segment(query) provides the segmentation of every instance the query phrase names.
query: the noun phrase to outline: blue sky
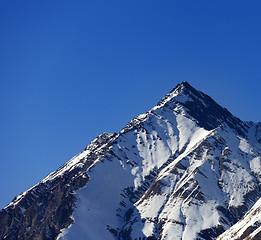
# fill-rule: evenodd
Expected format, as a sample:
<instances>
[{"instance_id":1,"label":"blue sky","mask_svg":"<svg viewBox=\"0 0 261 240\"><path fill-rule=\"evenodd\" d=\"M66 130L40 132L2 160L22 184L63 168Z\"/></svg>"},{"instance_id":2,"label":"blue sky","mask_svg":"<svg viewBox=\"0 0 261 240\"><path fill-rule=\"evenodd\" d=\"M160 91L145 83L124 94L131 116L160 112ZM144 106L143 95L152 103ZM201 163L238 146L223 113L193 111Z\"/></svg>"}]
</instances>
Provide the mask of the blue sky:
<instances>
[{"instance_id":1,"label":"blue sky","mask_svg":"<svg viewBox=\"0 0 261 240\"><path fill-rule=\"evenodd\" d=\"M1 111L0 124L1 137L0 148L1 173L0 178L0 208L4 207L15 196L26 190L85 148L87 144L102 132L118 132L135 116L150 109L167 93L179 83L185 80L198 89L206 93L237 116L243 120L261 121L260 103L261 99L261 30L260 1L202 1L198 0L162 1L149 0L135 1L80 1L56 0L35 1L1 0L0 5L0 104Z\"/></svg>"}]
</instances>

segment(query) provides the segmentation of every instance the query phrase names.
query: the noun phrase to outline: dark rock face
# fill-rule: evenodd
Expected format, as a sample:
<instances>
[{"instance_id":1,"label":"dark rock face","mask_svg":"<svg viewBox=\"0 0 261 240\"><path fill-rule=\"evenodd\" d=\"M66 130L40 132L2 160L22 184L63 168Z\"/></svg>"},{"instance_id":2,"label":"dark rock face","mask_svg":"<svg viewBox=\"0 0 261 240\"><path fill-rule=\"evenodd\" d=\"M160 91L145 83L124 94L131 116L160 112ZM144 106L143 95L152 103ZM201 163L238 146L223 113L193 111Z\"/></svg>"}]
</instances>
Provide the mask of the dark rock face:
<instances>
[{"instance_id":1,"label":"dark rock face","mask_svg":"<svg viewBox=\"0 0 261 240\"><path fill-rule=\"evenodd\" d=\"M224 230L223 226L219 226L215 227L201 231L198 235L200 238L198 239L203 239L210 240L214 239L222 233L223 233L225 229Z\"/></svg>"},{"instance_id":2,"label":"dark rock face","mask_svg":"<svg viewBox=\"0 0 261 240\"><path fill-rule=\"evenodd\" d=\"M74 183L71 182L71 179L78 169L74 170L76 171L69 173L65 178L56 178L53 182L46 184L40 184L35 188L29 191L19 202L16 206L9 207L1 211L0 223L1 225L0 233L1 239L54 239L59 234L60 229L68 227L73 221L71 217L73 210L74 203L76 199L72 194L74 189L77 190L86 184L88 180L88 177L78 176L74 181Z\"/></svg>"},{"instance_id":3,"label":"dark rock face","mask_svg":"<svg viewBox=\"0 0 261 240\"><path fill-rule=\"evenodd\" d=\"M30 190L22 197L19 196L13 200L13 204L0 211L0 239L13 240L19 239L20 240L45 240L56 239L61 229L69 227L73 223L73 219L71 218L76 199L73 192L85 186L89 180L86 170L92 165L94 161L101 157L109 151L110 140L114 138L115 134L112 135L105 133L96 138L85 150L89 150L93 151L87 156L87 159L82 159L82 166L67 170L64 174L46 182L41 182ZM67 167L68 162L55 172L49 175L50 176L54 175L58 172ZM98 152L95 151L103 146L105 147Z\"/></svg>"}]
</instances>

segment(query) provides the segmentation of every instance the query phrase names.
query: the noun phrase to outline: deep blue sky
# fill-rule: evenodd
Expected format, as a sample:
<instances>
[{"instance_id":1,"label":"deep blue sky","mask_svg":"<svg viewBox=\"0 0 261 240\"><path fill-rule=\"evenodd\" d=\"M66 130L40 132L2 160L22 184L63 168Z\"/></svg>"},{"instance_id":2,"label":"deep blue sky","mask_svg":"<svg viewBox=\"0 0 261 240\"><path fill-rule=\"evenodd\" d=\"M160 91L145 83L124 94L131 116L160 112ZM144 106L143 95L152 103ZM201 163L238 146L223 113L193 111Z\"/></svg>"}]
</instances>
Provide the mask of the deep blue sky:
<instances>
[{"instance_id":1,"label":"deep blue sky","mask_svg":"<svg viewBox=\"0 0 261 240\"><path fill-rule=\"evenodd\" d=\"M47 0L43 1L27 0L0 0L0 106L1 110L0 125L1 136L0 149L1 172L0 179L0 208L4 207L15 196L28 189L79 152L93 139L102 132L118 132L135 116L148 110L178 83L185 80L195 87L208 94L224 107L243 120L261 121L260 105L261 101L261 1L220 0L216 1L183 0L159 1L148 0L136 1L102 1L98 0L88 1Z\"/></svg>"}]
</instances>

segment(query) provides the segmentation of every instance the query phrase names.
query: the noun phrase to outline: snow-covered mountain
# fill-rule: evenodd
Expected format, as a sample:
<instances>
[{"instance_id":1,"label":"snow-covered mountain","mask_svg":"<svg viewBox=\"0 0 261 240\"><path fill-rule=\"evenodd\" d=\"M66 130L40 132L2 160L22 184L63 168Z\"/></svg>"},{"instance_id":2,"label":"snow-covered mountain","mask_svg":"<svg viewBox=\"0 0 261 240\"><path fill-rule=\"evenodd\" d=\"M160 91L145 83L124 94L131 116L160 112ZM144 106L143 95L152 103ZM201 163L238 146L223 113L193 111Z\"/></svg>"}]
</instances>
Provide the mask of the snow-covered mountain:
<instances>
[{"instance_id":1,"label":"snow-covered mountain","mask_svg":"<svg viewBox=\"0 0 261 240\"><path fill-rule=\"evenodd\" d=\"M113 134L103 133L92 142L79 154L32 188L18 196L0 212L0 239L46 239L75 240L118 239L122 240L137 239L187 240L200 239L240 239L260 239L260 225L261 169L260 159L261 153L261 123L244 122L234 116L208 96L190 86L187 82L183 82L166 95L156 106L146 113L132 119L122 131Z\"/></svg>"}]
</instances>

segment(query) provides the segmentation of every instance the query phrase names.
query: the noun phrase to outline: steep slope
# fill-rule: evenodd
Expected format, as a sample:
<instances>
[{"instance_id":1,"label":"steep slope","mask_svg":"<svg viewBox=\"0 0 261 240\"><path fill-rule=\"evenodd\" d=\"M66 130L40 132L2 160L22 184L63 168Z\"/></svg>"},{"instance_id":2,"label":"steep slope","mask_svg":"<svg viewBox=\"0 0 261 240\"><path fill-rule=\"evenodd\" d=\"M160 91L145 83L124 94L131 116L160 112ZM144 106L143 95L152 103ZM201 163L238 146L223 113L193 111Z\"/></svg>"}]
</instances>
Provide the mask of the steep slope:
<instances>
[{"instance_id":1,"label":"steep slope","mask_svg":"<svg viewBox=\"0 0 261 240\"><path fill-rule=\"evenodd\" d=\"M217 240L231 240L235 239L240 240L257 240L261 239L261 197L247 214L238 222L224 233L217 238Z\"/></svg>"},{"instance_id":2,"label":"steep slope","mask_svg":"<svg viewBox=\"0 0 261 240\"><path fill-rule=\"evenodd\" d=\"M187 82L183 82L166 95L156 106L146 113L136 117L118 134L103 134L98 137L82 152L28 191L20 195L4 209L0 213L0 239L6 239L160 239L214 239L241 219L261 196L260 181L261 125L242 121L217 104L208 96L190 86Z\"/></svg>"}]
</instances>

